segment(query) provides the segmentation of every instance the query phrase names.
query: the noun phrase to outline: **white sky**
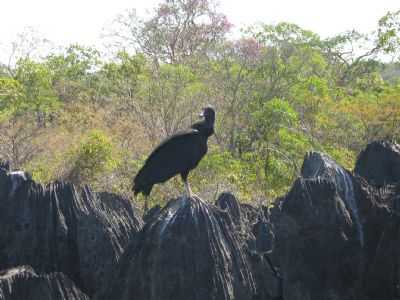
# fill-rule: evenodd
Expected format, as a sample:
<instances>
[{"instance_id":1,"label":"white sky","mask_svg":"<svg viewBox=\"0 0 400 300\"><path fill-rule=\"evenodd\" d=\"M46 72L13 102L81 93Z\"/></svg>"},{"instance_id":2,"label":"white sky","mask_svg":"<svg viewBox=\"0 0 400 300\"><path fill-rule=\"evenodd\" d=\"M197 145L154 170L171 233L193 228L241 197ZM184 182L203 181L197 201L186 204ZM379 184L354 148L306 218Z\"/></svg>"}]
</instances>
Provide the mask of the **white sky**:
<instances>
[{"instance_id":1,"label":"white sky","mask_svg":"<svg viewBox=\"0 0 400 300\"><path fill-rule=\"evenodd\" d=\"M99 34L106 23L111 21L116 15L128 8L136 8L138 16L144 16L146 11L154 8L158 0L0 0L1 11L0 16L0 43L8 45L15 38L16 34L21 32L28 26L33 27L45 37L59 45L67 45L73 43L78 43L88 45L99 43ZM400 9L400 0L269 0L248 0L244 1L234 0L219 0L220 9L237 28L260 21L266 23L276 23L282 21L293 22L305 28L326 36L352 29L356 29L362 32L368 32L375 29L378 19L390 10L394 11ZM5 54L0 52L0 59Z\"/></svg>"}]
</instances>

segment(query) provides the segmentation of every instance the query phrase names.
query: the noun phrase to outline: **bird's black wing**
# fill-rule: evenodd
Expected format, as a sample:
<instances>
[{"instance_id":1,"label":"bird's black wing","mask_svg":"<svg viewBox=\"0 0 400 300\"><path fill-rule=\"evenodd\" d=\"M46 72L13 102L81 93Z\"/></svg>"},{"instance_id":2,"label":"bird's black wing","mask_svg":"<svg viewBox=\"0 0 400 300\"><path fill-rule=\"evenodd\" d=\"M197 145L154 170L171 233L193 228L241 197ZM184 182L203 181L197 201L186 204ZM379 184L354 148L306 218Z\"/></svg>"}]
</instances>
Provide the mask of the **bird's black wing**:
<instances>
[{"instance_id":1,"label":"bird's black wing","mask_svg":"<svg viewBox=\"0 0 400 300\"><path fill-rule=\"evenodd\" d=\"M192 129L190 130L178 133L164 140L160 145L156 147L147 159L144 165L138 173L134 180L134 191L139 192L147 187L151 186L156 183L161 183L178 174L184 171L193 169L204 155L207 150L205 145L203 145L201 135L197 130Z\"/></svg>"}]
</instances>

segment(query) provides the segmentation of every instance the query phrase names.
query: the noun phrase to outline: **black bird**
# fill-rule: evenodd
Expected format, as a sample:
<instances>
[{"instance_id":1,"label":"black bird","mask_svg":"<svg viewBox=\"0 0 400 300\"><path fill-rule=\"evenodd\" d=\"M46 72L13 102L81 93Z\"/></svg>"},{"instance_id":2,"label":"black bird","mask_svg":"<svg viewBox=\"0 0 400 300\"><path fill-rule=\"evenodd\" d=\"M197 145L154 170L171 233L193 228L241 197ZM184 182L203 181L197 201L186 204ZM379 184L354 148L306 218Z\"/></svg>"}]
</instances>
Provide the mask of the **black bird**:
<instances>
[{"instance_id":1,"label":"black bird","mask_svg":"<svg viewBox=\"0 0 400 300\"><path fill-rule=\"evenodd\" d=\"M188 197L193 195L187 180L189 172L197 166L200 161L207 152L207 140L214 132L215 112L213 108L209 106L203 109L201 116L205 119L192 124L191 128L185 131L179 132L167 138L157 146L146 160L144 165L139 171L134 180L133 189L135 195L142 193L146 196L150 195L153 185L164 182L176 175L180 174L185 186Z\"/></svg>"}]
</instances>

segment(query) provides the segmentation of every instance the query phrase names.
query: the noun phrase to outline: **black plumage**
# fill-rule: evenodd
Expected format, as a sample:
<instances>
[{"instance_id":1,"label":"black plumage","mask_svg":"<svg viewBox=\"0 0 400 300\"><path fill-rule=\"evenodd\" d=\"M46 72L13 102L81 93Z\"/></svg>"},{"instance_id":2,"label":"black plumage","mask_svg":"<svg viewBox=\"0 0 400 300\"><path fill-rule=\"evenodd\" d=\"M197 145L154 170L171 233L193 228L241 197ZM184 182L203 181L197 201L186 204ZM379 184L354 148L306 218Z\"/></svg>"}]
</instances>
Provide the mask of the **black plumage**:
<instances>
[{"instance_id":1,"label":"black plumage","mask_svg":"<svg viewBox=\"0 0 400 300\"><path fill-rule=\"evenodd\" d=\"M202 115L204 119L193 124L190 129L177 133L169 137L156 147L147 159L144 165L139 171L134 180L133 190L135 195L142 193L146 196L150 195L153 185L164 182L176 175L180 174L189 197L191 196L191 191L187 180L189 172L197 166L200 161L207 152L207 140L214 132L215 112L212 107L206 107L203 111Z\"/></svg>"},{"instance_id":2,"label":"black plumage","mask_svg":"<svg viewBox=\"0 0 400 300\"><path fill-rule=\"evenodd\" d=\"M2 161L0 158L0 169L5 169L3 170L9 171L11 170L9 161Z\"/></svg>"}]
</instances>

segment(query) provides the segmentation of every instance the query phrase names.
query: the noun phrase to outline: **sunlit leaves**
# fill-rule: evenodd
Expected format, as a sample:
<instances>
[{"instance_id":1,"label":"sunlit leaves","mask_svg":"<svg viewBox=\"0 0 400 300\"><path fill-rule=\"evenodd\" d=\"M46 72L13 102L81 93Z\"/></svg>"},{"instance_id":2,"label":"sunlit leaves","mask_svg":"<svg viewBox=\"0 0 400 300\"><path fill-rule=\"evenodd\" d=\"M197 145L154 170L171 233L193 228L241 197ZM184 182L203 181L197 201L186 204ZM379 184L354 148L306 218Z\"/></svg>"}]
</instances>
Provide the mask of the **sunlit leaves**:
<instances>
[{"instance_id":1,"label":"sunlit leaves","mask_svg":"<svg viewBox=\"0 0 400 300\"><path fill-rule=\"evenodd\" d=\"M17 64L16 73L15 77L23 88L24 107L38 114L41 113L46 114L58 108L60 104L52 86L52 76L51 72L44 64L32 61L28 59L22 59Z\"/></svg>"},{"instance_id":2,"label":"sunlit leaves","mask_svg":"<svg viewBox=\"0 0 400 300\"><path fill-rule=\"evenodd\" d=\"M88 183L96 187L131 193L131 180L153 147L166 137L198 120L199 109L206 104L213 104L217 110L216 135L209 140L209 153L191 174L192 187L198 194L209 193L204 198L211 199L222 189L235 190L242 200L272 199L285 193L298 174L305 153L310 150L326 152L346 167L352 169L357 152L373 139L400 139L399 63L382 61L399 50L399 12L390 12L380 20L377 31L366 34L350 30L325 39L292 23L261 24L244 31L238 38L226 36L231 25L212 0L169 0L160 2L146 19L142 19L131 10L118 17L112 38L121 42L111 56L103 56L96 49L74 45L40 59L32 59L28 52L14 65L0 67L0 156L10 158L15 164L27 166L37 179L46 182L57 178L70 179L79 184ZM183 189L179 178L153 188L153 203L175 196Z\"/></svg>"},{"instance_id":3,"label":"sunlit leaves","mask_svg":"<svg viewBox=\"0 0 400 300\"><path fill-rule=\"evenodd\" d=\"M20 83L16 80L8 77L0 77L0 121L5 118L13 116L29 108L23 100L23 88Z\"/></svg>"},{"instance_id":4,"label":"sunlit leaves","mask_svg":"<svg viewBox=\"0 0 400 300\"><path fill-rule=\"evenodd\" d=\"M120 51L117 55L113 61L106 64L102 67L101 74L104 76L107 90L103 92L109 92L114 93L125 98L132 98L136 91L138 83L139 77L146 69L146 61L143 55L130 55L124 51Z\"/></svg>"},{"instance_id":5,"label":"sunlit leaves","mask_svg":"<svg viewBox=\"0 0 400 300\"><path fill-rule=\"evenodd\" d=\"M379 20L378 39L378 45L383 48L386 53L392 53L398 51L400 48L400 10L393 12L389 12L383 17Z\"/></svg>"},{"instance_id":6,"label":"sunlit leaves","mask_svg":"<svg viewBox=\"0 0 400 300\"><path fill-rule=\"evenodd\" d=\"M71 180L76 183L83 184L92 181L98 176L108 171L110 171L116 166L116 162L113 157L113 147L111 139L104 133L98 130L93 130L87 134L76 149L75 148L71 154L71 158L73 165L71 172L68 177Z\"/></svg>"},{"instance_id":7,"label":"sunlit leaves","mask_svg":"<svg viewBox=\"0 0 400 300\"><path fill-rule=\"evenodd\" d=\"M65 102L70 102L80 100L87 100L94 97L93 95L96 94L96 90L98 87L95 74L100 67L100 61L99 52L93 48L76 45L71 45L65 49L62 53L49 55L46 61L46 66L50 71L52 75L52 85L58 97Z\"/></svg>"},{"instance_id":8,"label":"sunlit leaves","mask_svg":"<svg viewBox=\"0 0 400 300\"><path fill-rule=\"evenodd\" d=\"M280 128L291 128L295 127L298 121L297 113L295 111L288 102L281 99L276 98L263 104L259 110L255 110L252 114L254 125L254 129L257 133L257 135L264 136L271 134L271 133L276 134Z\"/></svg>"}]
</instances>

